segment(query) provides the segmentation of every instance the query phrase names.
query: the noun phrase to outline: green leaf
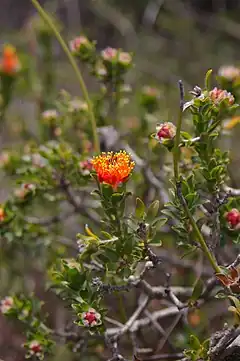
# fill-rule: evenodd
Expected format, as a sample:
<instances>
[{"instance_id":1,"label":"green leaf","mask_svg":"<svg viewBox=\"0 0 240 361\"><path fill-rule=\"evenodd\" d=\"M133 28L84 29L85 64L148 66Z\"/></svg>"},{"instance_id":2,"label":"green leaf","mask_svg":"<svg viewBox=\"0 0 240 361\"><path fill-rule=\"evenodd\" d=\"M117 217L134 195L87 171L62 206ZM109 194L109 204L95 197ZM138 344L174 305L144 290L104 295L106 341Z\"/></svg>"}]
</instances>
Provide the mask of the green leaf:
<instances>
[{"instance_id":1,"label":"green leaf","mask_svg":"<svg viewBox=\"0 0 240 361\"><path fill-rule=\"evenodd\" d=\"M109 260L109 261L113 262L117 262L119 258L119 257L116 251L115 251L110 248L105 248L105 255Z\"/></svg>"},{"instance_id":2,"label":"green leaf","mask_svg":"<svg viewBox=\"0 0 240 361\"><path fill-rule=\"evenodd\" d=\"M198 338L194 335L190 335L190 339L189 341L190 347L194 350L199 350L199 349L201 346L201 344Z\"/></svg>"},{"instance_id":3,"label":"green leaf","mask_svg":"<svg viewBox=\"0 0 240 361\"><path fill-rule=\"evenodd\" d=\"M136 218L141 219L143 219L145 212L145 206L143 202L140 198L137 198L136 201L136 210L135 214Z\"/></svg>"},{"instance_id":4,"label":"green leaf","mask_svg":"<svg viewBox=\"0 0 240 361\"><path fill-rule=\"evenodd\" d=\"M112 186L111 186L107 184L102 183L101 187L103 196L106 200L110 200L111 197L113 193L113 189Z\"/></svg>"},{"instance_id":5,"label":"green leaf","mask_svg":"<svg viewBox=\"0 0 240 361\"><path fill-rule=\"evenodd\" d=\"M99 190L95 189L96 190L93 190L90 194L97 197L101 196L101 194Z\"/></svg>"},{"instance_id":6,"label":"green leaf","mask_svg":"<svg viewBox=\"0 0 240 361\"><path fill-rule=\"evenodd\" d=\"M200 279L198 279L198 280L194 287L191 298L189 299L192 301L197 301L201 295L203 290L204 284L202 280Z\"/></svg>"},{"instance_id":7,"label":"green leaf","mask_svg":"<svg viewBox=\"0 0 240 361\"><path fill-rule=\"evenodd\" d=\"M211 69L209 69L206 74L205 79L205 87L208 91L209 90L211 89L210 80L213 70Z\"/></svg>"},{"instance_id":8,"label":"green leaf","mask_svg":"<svg viewBox=\"0 0 240 361\"><path fill-rule=\"evenodd\" d=\"M226 299L228 297L225 293L221 292L218 292L215 296L215 298L220 299Z\"/></svg>"},{"instance_id":9,"label":"green leaf","mask_svg":"<svg viewBox=\"0 0 240 361\"><path fill-rule=\"evenodd\" d=\"M117 205L124 197L124 193L114 193L111 198L112 199L112 203L113 205Z\"/></svg>"},{"instance_id":10,"label":"green leaf","mask_svg":"<svg viewBox=\"0 0 240 361\"><path fill-rule=\"evenodd\" d=\"M232 296L228 296L229 300L230 298L231 300L234 304L237 310L240 311L240 302L236 297Z\"/></svg>"},{"instance_id":11,"label":"green leaf","mask_svg":"<svg viewBox=\"0 0 240 361\"><path fill-rule=\"evenodd\" d=\"M112 239L112 235L105 231L101 231L101 235L102 233L106 239Z\"/></svg>"},{"instance_id":12,"label":"green leaf","mask_svg":"<svg viewBox=\"0 0 240 361\"><path fill-rule=\"evenodd\" d=\"M147 212L146 222L149 223L153 221L154 221L155 217L157 216L160 204L159 200L157 200L153 202L150 206Z\"/></svg>"},{"instance_id":13,"label":"green leaf","mask_svg":"<svg viewBox=\"0 0 240 361\"><path fill-rule=\"evenodd\" d=\"M151 225L154 226L156 226L158 229L164 226L166 223L168 219L167 218L163 218L159 217L157 218L153 221Z\"/></svg>"}]
</instances>

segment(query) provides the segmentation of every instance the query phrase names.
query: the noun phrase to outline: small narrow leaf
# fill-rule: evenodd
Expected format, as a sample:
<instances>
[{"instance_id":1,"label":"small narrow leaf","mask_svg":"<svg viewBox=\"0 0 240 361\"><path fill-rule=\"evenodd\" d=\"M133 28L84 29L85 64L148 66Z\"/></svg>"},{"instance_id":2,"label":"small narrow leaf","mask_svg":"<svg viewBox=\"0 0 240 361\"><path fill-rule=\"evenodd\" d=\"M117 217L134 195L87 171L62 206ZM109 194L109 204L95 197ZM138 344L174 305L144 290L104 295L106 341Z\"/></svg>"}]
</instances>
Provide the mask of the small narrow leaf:
<instances>
[{"instance_id":1,"label":"small narrow leaf","mask_svg":"<svg viewBox=\"0 0 240 361\"><path fill-rule=\"evenodd\" d=\"M159 217L157 218L152 222L152 226L155 226L159 229L165 225L168 219L167 218L163 218Z\"/></svg>"},{"instance_id":2,"label":"small narrow leaf","mask_svg":"<svg viewBox=\"0 0 240 361\"><path fill-rule=\"evenodd\" d=\"M159 208L160 204L161 203L157 200L153 202L150 206L147 212L146 222L148 223L153 222L158 213Z\"/></svg>"},{"instance_id":3,"label":"small narrow leaf","mask_svg":"<svg viewBox=\"0 0 240 361\"><path fill-rule=\"evenodd\" d=\"M201 295L203 290L204 284L202 280L200 279L198 279L198 280L194 287L191 298L190 300L193 301L197 301Z\"/></svg>"},{"instance_id":4,"label":"small narrow leaf","mask_svg":"<svg viewBox=\"0 0 240 361\"><path fill-rule=\"evenodd\" d=\"M205 88L208 90L210 90L211 86L210 85L210 80L213 70L211 69L209 69L206 74L205 79Z\"/></svg>"},{"instance_id":5,"label":"small narrow leaf","mask_svg":"<svg viewBox=\"0 0 240 361\"><path fill-rule=\"evenodd\" d=\"M190 339L189 341L190 347L194 350L199 350L201 346L201 344L198 338L194 335L190 335Z\"/></svg>"},{"instance_id":6,"label":"small narrow leaf","mask_svg":"<svg viewBox=\"0 0 240 361\"><path fill-rule=\"evenodd\" d=\"M144 216L145 210L145 206L143 202L140 198L137 198L136 201L136 210L135 215L138 219L142 219Z\"/></svg>"}]
</instances>

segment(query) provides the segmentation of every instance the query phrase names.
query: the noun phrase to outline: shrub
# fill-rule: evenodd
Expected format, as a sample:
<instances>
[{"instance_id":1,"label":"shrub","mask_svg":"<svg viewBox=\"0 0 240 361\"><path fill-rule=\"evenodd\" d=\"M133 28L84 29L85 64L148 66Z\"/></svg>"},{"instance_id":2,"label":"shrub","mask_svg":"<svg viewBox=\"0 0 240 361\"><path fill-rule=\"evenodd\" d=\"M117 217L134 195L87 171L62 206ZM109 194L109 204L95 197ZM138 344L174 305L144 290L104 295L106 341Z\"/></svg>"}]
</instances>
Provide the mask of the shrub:
<instances>
[{"instance_id":1,"label":"shrub","mask_svg":"<svg viewBox=\"0 0 240 361\"><path fill-rule=\"evenodd\" d=\"M119 360L129 359L142 360L171 359L216 361L224 358L239 333L240 308L239 303L239 258L236 254L238 248L240 224L240 191L231 187L231 180L228 173L229 153L221 150L220 137L238 123L239 68L220 68L218 79L219 87L211 87L211 70L206 75L204 88L194 87L190 100L185 101L183 83L179 81L180 101L177 121L170 119L159 122L159 90L146 85L137 94L139 114L136 118L124 119L124 107L134 99L134 94L126 81L126 74L133 66L133 55L120 49L108 48L99 53L94 43L82 35L71 41L68 49L53 22L37 3L33 1L45 20L55 32L75 71L84 97L73 97L64 90L52 101L52 90L47 87L47 98L43 90L39 110L39 132L33 136L25 127L19 128L24 140L15 150L4 149L0 158L2 168L10 182L18 185L0 207L1 266L6 275L2 287L1 313L20 324L25 335L26 357L40 359L58 353L59 343L84 358ZM14 48L6 45L1 62L1 125L3 126L16 83L21 79L24 69ZM98 84L98 92L89 95L77 64L78 60L83 63ZM36 29L42 52L51 52L51 33L44 23ZM221 322L214 327L207 320L215 320L220 314L211 316L212 311L219 308L229 324L215 335L216 329L223 326ZM47 84L52 83L51 75L46 68ZM61 317L60 323L55 321L59 313ZM233 316L227 312L226 301ZM40 80L46 85L45 75ZM57 294L57 299L52 299L52 293ZM44 307L41 298L47 303Z\"/></svg>"}]
</instances>

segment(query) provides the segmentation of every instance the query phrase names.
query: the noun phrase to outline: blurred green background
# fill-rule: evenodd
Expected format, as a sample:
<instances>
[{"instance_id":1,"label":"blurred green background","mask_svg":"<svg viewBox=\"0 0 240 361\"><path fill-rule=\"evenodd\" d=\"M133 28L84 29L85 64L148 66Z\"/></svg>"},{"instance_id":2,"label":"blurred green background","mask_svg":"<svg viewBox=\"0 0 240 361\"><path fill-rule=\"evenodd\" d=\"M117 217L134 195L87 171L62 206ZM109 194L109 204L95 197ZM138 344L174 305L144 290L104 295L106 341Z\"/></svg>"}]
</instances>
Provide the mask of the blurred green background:
<instances>
[{"instance_id":1,"label":"blurred green background","mask_svg":"<svg viewBox=\"0 0 240 361\"><path fill-rule=\"evenodd\" d=\"M68 40L81 33L97 41L97 48L101 50L107 46L119 47L134 53L135 68L128 74L128 83L137 91L142 85L147 84L157 86L161 93L160 120L169 120L174 119L178 106L178 95L177 81L182 78L187 93L195 84L202 86L205 73L210 67L216 73L221 65L240 65L240 0L107 0L51 0L49 1L40 1L50 13L60 20L64 37ZM1 44L9 42L15 45L22 53L31 54L34 35L31 20L36 15L30 0L1 0L0 23L0 38ZM54 59L56 67L57 91L63 88L77 95L80 91L74 75L56 40L54 47ZM19 117L24 118L30 127L34 129L34 104L32 100L33 96L30 90L24 93L19 88L19 93L12 105L8 117L11 122ZM230 169L232 175L233 185L238 186L240 174L240 163L239 144L240 126L238 125L231 134L226 136L222 141L225 148L230 149L232 161ZM1 318L0 323L0 335L5 332L4 342L10 344L12 348L15 343L8 342L12 337L12 330ZM136 106L133 100L124 110L129 118L136 116ZM14 143L14 135L7 132L8 137L2 137L0 147ZM88 88L93 89L96 85L88 75L83 67L84 74ZM5 192L1 186L0 193L0 201L5 198ZM3 345L3 340L0 336L0 352ZM4 361L13 360L9 349L9 357ZM16 345L20 341L15 337ZM63 360L68 357L61 355Z\"/></svg>"}]
</instances>

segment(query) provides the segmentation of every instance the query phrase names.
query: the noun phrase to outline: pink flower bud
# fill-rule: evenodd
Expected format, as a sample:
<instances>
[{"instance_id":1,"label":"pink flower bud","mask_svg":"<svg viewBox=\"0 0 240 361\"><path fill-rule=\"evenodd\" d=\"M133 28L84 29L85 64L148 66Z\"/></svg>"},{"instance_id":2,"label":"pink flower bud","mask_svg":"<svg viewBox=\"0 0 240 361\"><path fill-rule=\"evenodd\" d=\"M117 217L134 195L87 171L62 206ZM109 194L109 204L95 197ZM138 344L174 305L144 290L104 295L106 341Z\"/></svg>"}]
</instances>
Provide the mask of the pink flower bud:
<instances>
[{"instance_id":1,"label":"pink flower bud","mask_svg":"<svg viewBox=\"0 0 240 361\"><path fill-rule=\"evenodd\" d=\"M170 122L167 122L157 125L156 130L156 134L155 138L161 143L165 140L167 139L171 140L175 137L176 133L176 128L174 124Z\"/></svg>"},{"instance_id":2,"label":"pink flower bud","mask_svg":"<svg viewBox=\"0 0 240 361\"><path fill-rule=\"evenodd\" d=\"M234 103L235 99L233 95L225 90L219 89L215 87L214 89L209 92L209 96L212 101L214 104L218 104L225 100L227 100L230 106L231 105Z\"/></svg>"},{"instance_id":3,"label":"pink flower bud","mask_svg":"<svg viewBox=\"0 0 240 361\"><path fill-rule=\"evenodd\" d=\"M14 301L12 297L6 297L1 301L0 306L0 312L4 314L8 312L13 306L14 305Z\"/></svg>"},{"instance_id":4,"label":"pink flower bud","mask_svg":"<svg viewBox=\"0 0 240 361\"><path fill-rule=\"evenodd\" d=\"M117 55L118 52L117 49L109 47L108 47L102 51L101 54L103 59L107 61L111 61L115 59Z\"/></svg>"},{"instance_id":5,"label":"pink flower bud","mask_svg":"<svg viewBox=\"0 0 240 361\"><path fill-rule=\"evenodd\" d=\"M89 44L89 40L84 36L80 36L70 41L69 45L70 49L73 53L78 53L81 48L81 47Z\"/></svg>"}]
</instances>

